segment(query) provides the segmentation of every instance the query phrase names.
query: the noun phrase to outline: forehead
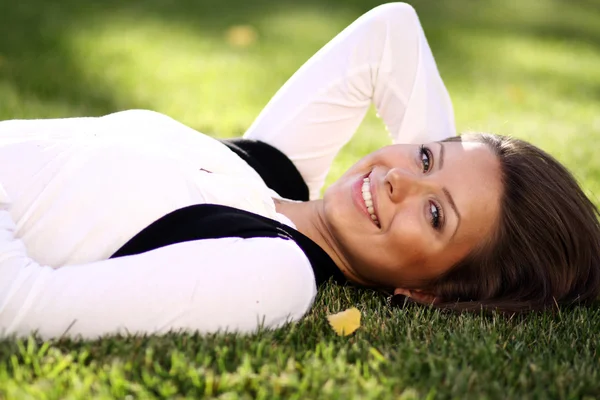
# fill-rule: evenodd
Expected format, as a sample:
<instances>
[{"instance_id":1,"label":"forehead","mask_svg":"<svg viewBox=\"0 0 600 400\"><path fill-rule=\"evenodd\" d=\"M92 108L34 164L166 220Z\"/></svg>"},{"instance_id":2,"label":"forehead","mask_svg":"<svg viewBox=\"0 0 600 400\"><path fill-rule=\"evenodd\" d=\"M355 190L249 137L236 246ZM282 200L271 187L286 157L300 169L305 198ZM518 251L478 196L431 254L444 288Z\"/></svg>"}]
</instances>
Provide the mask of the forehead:
<instances>
[{"instance_id":1,"label":"forehead","mask_svg":"<svg viewBox=\"0 0 600 400\"><path fill-rule=\"evenodd\" d=\"M453 241L462 243L472 248L484 238L491 234L493 228L499 216L502 189L500 163L496 155L485 144L469 142L448 142L439 144L444 147L444 164L440 172L440 176L451 195L461 216L461 222Z\"/></svg>"}]
</instances>

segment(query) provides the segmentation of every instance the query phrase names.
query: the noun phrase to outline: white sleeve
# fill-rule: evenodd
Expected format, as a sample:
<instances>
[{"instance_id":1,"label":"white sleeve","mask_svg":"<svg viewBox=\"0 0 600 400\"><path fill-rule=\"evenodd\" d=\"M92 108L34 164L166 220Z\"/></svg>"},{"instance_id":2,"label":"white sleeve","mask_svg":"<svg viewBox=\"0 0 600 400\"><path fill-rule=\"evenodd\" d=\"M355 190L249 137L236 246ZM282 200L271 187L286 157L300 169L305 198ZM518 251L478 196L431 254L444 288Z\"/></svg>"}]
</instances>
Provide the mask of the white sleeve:
<instances>
[{"instance_id":1,"label":"white sleeve","mask_svg":"<svg viewBox=\"0 0 600 400\"><path fill-rule=\"evenodd\" d=\"M297 71L272 99L246 133L245 137L266 142L281 150L293 161L308 185L312 199L317 198L332 162L338 152L353 136L372 102L396 143L426 143L455 135L454 116L450 98L443 83L416 13L411 6L403 3L390 3L375 8L358 19L330 42Z\"/></svg>"},{"instance_id":2,"label":"white sleeve","mask_svg":"<svg viewBox=\"0 0 600 400\"><path fill-rule=\"evenodd\" d=\"M291 240L268 238L229 238L184 242L137 255L54 269L40 265L28 257L23 243L13 236L14 225L7 210L7 197L0 185L0 336L11 335L24 336L36 331L44 339L64 336L91 338L118 333L147 334L181 330L206 332L227 331L250 332L261 326L272 328L300 319L309 309L316 294L315 280L309 261L297 245Z\"/></svg>"}]
</instances>

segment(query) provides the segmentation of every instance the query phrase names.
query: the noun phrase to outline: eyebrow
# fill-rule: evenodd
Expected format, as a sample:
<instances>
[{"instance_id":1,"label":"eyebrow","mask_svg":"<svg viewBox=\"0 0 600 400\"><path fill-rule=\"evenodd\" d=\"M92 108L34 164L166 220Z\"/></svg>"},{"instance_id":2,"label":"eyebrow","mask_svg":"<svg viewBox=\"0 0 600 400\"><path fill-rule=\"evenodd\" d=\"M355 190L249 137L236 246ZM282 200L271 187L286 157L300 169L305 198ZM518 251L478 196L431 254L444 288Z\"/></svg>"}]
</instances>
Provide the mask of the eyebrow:
<instances>
[{"instance_id":1,"label":"eyebrow","mask_svg":"<svg viewBox=\"0 0 600 400\"><path fill-rule=\"evenodd\" d=\"M451 240L455 236L457 232L461 222L461 215L450 193L446 187L443 187L442 190L445 196L447 201L456 215L458 221L454 232L452 235ZM439 142L440 146L439 161L439 169L442 169L443 167L445 152L445 148L442 142Z\"/></svg>"}]
</instances>

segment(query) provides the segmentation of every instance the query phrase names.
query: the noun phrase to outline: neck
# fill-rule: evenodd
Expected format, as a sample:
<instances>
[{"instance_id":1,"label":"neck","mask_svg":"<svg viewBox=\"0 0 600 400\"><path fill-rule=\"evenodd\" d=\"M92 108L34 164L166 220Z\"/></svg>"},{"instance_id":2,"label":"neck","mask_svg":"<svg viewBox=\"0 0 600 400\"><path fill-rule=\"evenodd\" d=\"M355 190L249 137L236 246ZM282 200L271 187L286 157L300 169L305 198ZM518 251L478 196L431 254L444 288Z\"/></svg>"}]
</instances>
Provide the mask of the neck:
<instances>
[{"instance_id":1,"label":"neck","mask_svg":"<svg viewBox=\"0 0 600 400\"><path fill-rule=\"evenodd\" d=\"M276 210L290 219L296 226L297 230L309 238L323 249L346 277L350 281L367 286L371 286L355 273L348 262L344 257L338 246L334 236L329 229L323 216L323 200L318 200L306 202L291 202L279 200L275 200Z\"/></svg>"}]
</instances>

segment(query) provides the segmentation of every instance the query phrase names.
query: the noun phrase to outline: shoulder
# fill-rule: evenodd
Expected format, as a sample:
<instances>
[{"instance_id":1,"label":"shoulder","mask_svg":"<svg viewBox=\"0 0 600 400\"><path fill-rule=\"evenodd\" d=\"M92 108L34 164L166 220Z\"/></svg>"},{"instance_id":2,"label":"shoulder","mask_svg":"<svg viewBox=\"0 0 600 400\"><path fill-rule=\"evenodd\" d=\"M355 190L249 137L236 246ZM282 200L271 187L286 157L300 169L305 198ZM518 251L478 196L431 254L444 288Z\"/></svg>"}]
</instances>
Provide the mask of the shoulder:
<instances>
[{"instance_id":1,"label":"shoulder","mask_svg":"<svg viewBox=\"0 0 600 400\"><path fill-rule=\"evenodd\" d=\"M268 299L265 299L264 310L266 315L271 315L274 320L270 321L269 326L277 326L287 321L297 321L311 308L317 293L317 289L315 277L310 261L300 247L292 240L277 238L253 238L244 240L251 245L256 244L256 248L262 250L258 258L259 266L254 268L260 275L260 292L269 293Z\"/></svg>"},{"instance_id":2,"label":"shoulder","mask_svg":"<svg viewBox=\"0 0 600 400\"><path fill-rule=\"evenodd\" d=\"M246 270L243 274L244 289L239 292L246 292L249 300L260 309L259 313L265 317L264 323L265 327L275 327L289 321L296 321L303 317L312 305L317 293L316 281L310 261L300 247L294 241L280 238L250 238L240 239L234 243L231 250L237 252L239 262Z\"/></svg>"},{"instance_id":3,"label":"shoulder","mask_svg":"<svg viewBox=\"0 0 600 400\"><path fill-rule=\"evenodd\" d=\"M272 328L280 326L284 323L301 319L313 304L317 291L314 274L310 262L304 253L294 241L275 237L256 237L244 239L235 237L213 239L205 239L179 243L135 256L137 262L147 266L168 264L175 275L185 274L190 281L197 280L198 284L197 293L211 300L212 306L203 311L206 315L206 321L211 321L207 330L211 331L225 327L235 330L246 331L254 330L258 322L265 327Z\"/></svg>"},{"instance_id":4,"label":"shoulder","mask_svg":"<svg viewBox=\"0 0 600 400\"><path fill-rule=\"evenodd\" d=\"M236 274L261 283L261 290L267 290L285 293L298 292L297 294L305 292L312 296L316 290L315 278L311 264L307 256L294 240L278 237L254 237L248 238L230 237L196 240L175 244L180 249L174 255L176 259L185 259L201 257L204 261L213 260L220 267L212 271L229 271Z\"/></svg>"}]
</instances>

